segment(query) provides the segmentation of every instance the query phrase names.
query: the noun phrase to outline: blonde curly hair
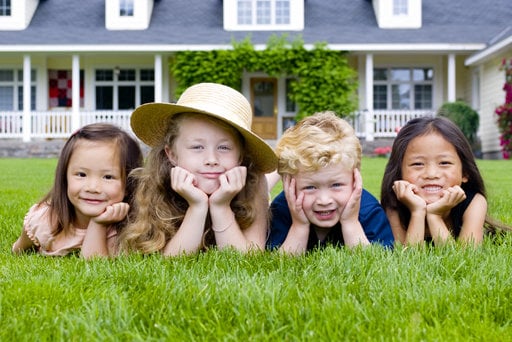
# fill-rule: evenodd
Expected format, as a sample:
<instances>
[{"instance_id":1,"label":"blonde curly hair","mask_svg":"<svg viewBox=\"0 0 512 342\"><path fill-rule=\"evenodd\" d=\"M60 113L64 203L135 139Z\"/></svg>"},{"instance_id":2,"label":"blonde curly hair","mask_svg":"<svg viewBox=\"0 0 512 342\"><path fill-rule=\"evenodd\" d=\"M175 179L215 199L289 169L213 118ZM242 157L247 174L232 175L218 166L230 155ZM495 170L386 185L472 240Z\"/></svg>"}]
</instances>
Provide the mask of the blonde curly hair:
<instances>
[{"instance_id":1,"label":"blonde curly hair","mask_svg":"<svg viewBox=\"0 0 512 342\"><path fill-rule=\"evenodd\" d=\"M296 175L299 171L306 172L316 171L327 166L340 163L348 169L360 168L361 158L361 145L351 125L331 111L325 111L316 113L299 121L296 125L290 128L286 131L278 142L276 148L276 153L278 157L278 172L281 176L286 175Z\"/></svg>"}]
</instances>

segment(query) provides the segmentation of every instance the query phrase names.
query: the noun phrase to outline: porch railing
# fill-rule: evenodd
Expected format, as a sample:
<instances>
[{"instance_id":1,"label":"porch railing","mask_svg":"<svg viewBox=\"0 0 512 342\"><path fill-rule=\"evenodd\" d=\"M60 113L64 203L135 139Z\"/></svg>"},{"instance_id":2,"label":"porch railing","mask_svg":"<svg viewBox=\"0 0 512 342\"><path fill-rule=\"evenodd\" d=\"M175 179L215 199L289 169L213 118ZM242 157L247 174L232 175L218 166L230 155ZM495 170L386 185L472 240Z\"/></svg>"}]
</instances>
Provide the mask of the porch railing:
<instances>
[{"instance_id":1,"label":"porch railing","mask_svg":"<svg viewBox=\"0 0 512 342\"><path fill-rule=\"evenodd\" d=\"M67 138L73 132L73 115L71 111L38 111L30 112L29 119L25 118L30 123L29 132L24 132L24 116L23 112L17 111L0 111L0 139L5 138L20 138L26 140L33 138ZM358 137L363 138L370 141L376 138L394 138L400 128L408 121L414 118L423 116L434 115L434 111L380 111L362 111L356 112L352 119L350 119ZM132 111L84 111L79 113L78 118L79 127L88 124L96 122L109 122L131 132L130 123L130 116Z\"/></svg>"}]
</instances>

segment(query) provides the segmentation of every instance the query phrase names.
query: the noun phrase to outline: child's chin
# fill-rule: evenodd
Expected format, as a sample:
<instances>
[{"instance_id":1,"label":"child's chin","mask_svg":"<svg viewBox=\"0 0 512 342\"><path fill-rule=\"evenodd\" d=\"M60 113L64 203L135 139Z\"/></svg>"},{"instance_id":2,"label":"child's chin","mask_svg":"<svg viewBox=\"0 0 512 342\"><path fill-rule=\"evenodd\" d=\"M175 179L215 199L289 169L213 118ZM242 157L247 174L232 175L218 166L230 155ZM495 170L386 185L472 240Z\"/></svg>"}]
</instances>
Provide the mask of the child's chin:
<instances>
[{"instance_id":1,"label":"child's chin","mask_svg":"<svg viewBox=\"0 0 512 342\"><path fill-rule=\"evenodd\" d=\"M205 193L205 194L210 195L216 191L220 186L221 185L217 182L218 183L207 183L201 184L197 187L201 190Z\"/></svg>"}]
</instances>

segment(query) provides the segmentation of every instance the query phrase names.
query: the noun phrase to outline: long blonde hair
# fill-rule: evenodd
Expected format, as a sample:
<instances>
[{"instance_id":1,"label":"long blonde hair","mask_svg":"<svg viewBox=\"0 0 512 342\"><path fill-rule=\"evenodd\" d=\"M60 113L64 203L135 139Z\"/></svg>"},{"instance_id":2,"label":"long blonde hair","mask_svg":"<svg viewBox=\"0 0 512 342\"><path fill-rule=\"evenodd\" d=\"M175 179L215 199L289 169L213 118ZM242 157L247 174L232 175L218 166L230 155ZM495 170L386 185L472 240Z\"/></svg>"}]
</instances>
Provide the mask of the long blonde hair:
<instances>
[{"instance_id":1,"label":"long blonde hair","mask_svg":"<svg viewBox=\"0 0 512 342\"><path fill-rule=\"evenodd\" d=\"M135 251L145 254L161 251L172 237L176 234L182 223L188 207L187 201L171 188L170 170L175 166L169 160L165 152L166 145L172 148L179 134L182 123L189 118L196 117L209 120L221 126L228 127L239 140L243 151L243 139L234 128L223 122L212 117L200 114L183 113L171 117L167 125L168 129L165 139L151 150L148 155L145 166L134 171L130 176L134 178L138 184L135 196L135 203L129 219L129 224L122 232L120 236L120 248L122 252ZM259 183L264 175L255 169L250 157L242 152L242 165L247 167L247 178L245 188L231 201L231 207L239 225L242 230L250 226L255 219L256 212L254 208L256 198L255 194ZM203 235L203 248L216 244L212 230L209 216L205 225L206 229Z\"/></svg>"}]
</instances>

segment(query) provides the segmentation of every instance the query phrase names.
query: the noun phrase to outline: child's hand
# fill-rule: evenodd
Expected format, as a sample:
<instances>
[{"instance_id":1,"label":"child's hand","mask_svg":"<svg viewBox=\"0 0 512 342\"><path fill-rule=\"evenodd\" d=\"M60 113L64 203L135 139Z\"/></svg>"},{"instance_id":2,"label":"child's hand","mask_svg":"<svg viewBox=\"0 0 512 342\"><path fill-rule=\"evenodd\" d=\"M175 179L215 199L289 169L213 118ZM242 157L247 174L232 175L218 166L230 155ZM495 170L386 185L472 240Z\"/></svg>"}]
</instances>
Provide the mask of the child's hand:
<instances>
[{"instance_id":1,"label":"child's hand","mask_svg":"<svg viewBox=\"0 0 512 342\"><path fill-rule=\"evenodd\" d=\"M208 200L208 196L200 189L196 187L196 183L195 176L191 173L183 168L176 166L171 169L171 188L175 191L187 201L189 205L202 203L206 203Z\"/></svg>"},{"instance_id":2,"label":"child's hand","mask_svg":"<svg viewBox=\"0 0 512 342\"><path fill-rule=\"evenodd\" d=\"M118 222L122 221L127 215L129 210L129 204L122 202L118 202L120 203L115 203L106 207L105 211L101 214L95 217L91 218L92 221L98 224L107 225Z\"/></svg>"},{"instance_id":3,"label":"child's hand","mask_svg":"<svg viewBox=\"0 0 512 342\"><path fill-rule=\"evenodd\" d=\"M304 198L304 193L301 191L298 192L298 195L296 195L296 181L292 176L288 175L284 175L283 180L283 187L288 206L292 217L292 222L300 223L305 225L309 225L309 221L307 218L303 209L302 203Z\"/></svg>"},{"instance_id":4,"label":"child's hand","mask_svg":"<svg viewBox=\"0 0 512 342\"><path fill-rule=\"evenodd\" d=\"M340 222L343 227L343 223L348 221L353 222L358 221L363 184L361 174L358 169L354 169L353 176L354 180L352 193L343 210L340 217Z\"/></svg>"},{"instance_id":5,"label":"child's hand","mask_svg":"<svg viewBox=\"0 0 512 342\"><path fill-rule=\"evenodd\" d=\"M423 210L426 208L426 204L425 200L415 193L417 193L417 188L415 185L403 180L395 181L392 188L396 195L398 200L402 203L408 208L411 213L417 210Z\"/></svg>"},{"instance_id":6,"label":"child's hand","mask_svg":"<svg viewBox=\"0 0 512 342\"><path fill-rule=\"evenodd\" d=\"M465 200L466 196L464 191L459 185L451 187L444 190L440 198L436 201L427 205L427 214L431 214L436 215L443 216L447 213L458 204Z\"/></svg>"},{"instance_id":7,"label":"child's hand","mask_svg":"<svg viewBox=\"0 0 512 342\"><path fill-rule=\"evenodd\" d=\"M247 174L247 168L244 166L238 166L229 170L219 177L220 185L218 189L210 195L209 202L211 204L219 205L222 204L230 204L232 200L243 188L245 186Z\"/></svg>"}]
</instances>

